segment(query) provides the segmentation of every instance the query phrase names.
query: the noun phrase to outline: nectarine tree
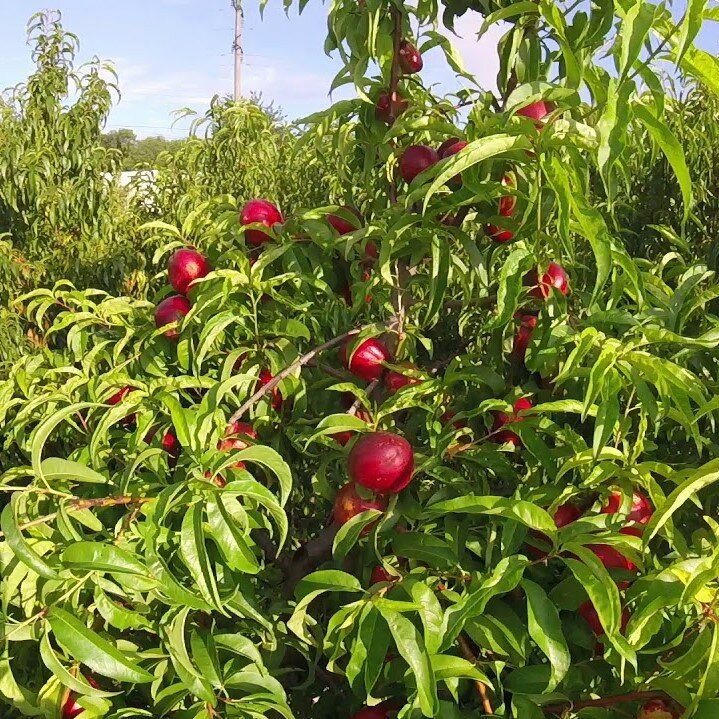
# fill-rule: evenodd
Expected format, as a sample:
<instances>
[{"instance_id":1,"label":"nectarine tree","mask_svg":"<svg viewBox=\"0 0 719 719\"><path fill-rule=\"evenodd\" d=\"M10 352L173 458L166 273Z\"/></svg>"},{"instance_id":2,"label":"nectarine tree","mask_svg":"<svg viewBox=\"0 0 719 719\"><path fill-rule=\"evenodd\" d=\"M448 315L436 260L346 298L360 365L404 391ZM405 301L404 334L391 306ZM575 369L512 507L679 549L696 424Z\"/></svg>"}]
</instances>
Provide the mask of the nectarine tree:
<instances>
[{"instance_id":1,"label":"nectarine tree","mask_svg":"<svg viewBox=\"0 0 719 719\"><path fill-rule=\"evenodd\" d=\"M715 72L693 43L704 6L694 2L677 22L665 6L632 0L622 3L533 2L348 0L331 4L326 48L343 62L333 86L355 82L358 96L305 119L305 144L332 135L344 158L335 204L286 212L282 197L224 197L188 210L179 226L153 220L143 230L165 245L156 258L164 283L151 303L60 285L24 297L26 312L39 325L51 314L46 351L17 363L1 386L0 696L12 716L252 718L586 717L713 716L718 688L719 477L716 282L704 266L690 266L674 246L658 264L629 255L614 210L622 198L629 127L640 126L673 168L689 221L693 192L680 145L667 126L658 62L671 58L682 75ZM455 18L466 13L503 28L496 93L471 86L441 99L422 78L429 64L443 61L470 81L448 39Z\"/></svg>"}]
</instances>

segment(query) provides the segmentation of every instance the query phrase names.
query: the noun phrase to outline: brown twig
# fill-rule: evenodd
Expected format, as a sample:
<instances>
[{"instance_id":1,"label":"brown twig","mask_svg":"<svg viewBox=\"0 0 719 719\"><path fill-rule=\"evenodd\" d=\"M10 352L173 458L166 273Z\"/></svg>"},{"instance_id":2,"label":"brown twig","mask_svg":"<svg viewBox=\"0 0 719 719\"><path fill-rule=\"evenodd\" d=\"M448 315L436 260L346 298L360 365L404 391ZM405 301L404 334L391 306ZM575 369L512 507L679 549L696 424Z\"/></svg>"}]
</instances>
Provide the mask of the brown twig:
<instances>
[{"instance_id":1,"label":"brown twig","mask_svg":"<svg viewBox=\"0 0 719 719\"><path fill-rule=\"evenodd\" d=\"M267 393L271 391L283 380L297 369L306 365L318 354L339 344L346 339L360 333L372 325L367 325L348 331L314 348L297 359L280 372L267 383L259 388L229 419L228 426L237 421L258 401ZM383 325L388 329L395 325L397 320L394 318Z\"/></svg>"},{"instance_id":2,"label":"brown twig","mask_svg":"<svg viewBox=\"0 0 719 719\"><path fill-rule=\"evenodd\" d=\"M291 596L298 582L305 576L313 571L332 556L332 549L335 537L340 527L333 523L324 528L318 536L299 547L288 561L286 566L284 588L285 596Z\"/></svg>"},{"instance_id":3,"label":"brown twig","mask_svg":"<svg viewBox=\"0 0 719 719\"><path fill-rule=\"evenodd\" d=\"M671 699L664 691L645 691L643 692L635 692L589 700L573 702L567 701L561 704L548 705L541 708L545 713L559 716L568 709L575 711L585 708L594 707L610 707L620 703L637 702L645 702L652 699Z\"/></svg>"},{"instance_id":4,"label":"brown twig","mask_svg":"<svg viewBox=\"0 0 719 719\"><path fill-rule=\"evenodd\" d=\"M359 410L363 406L362 401L359 397L353 403L347 413L354 416ZM370 397L379 385L380 381L379 380L375 380L367 386L366 391L367 396Z\"/></svg>"},{"instance_id":5,"label":"brown twig","mask_svg":"<svg viewBox=\"0 0 719 719\"><path fill-rule=\"evenodd\" d=\"M143 504L151 501L155 498L142 498L127 496L114 497L91 499L76 499L68 503L66 511L73 512L95 507L103 508L113 506L135 504ZM20 531L52 521L58 516L59 512L54 512L19 525L17 526ZM0 537L5 535L0 531Z\"/></svg>"},{"instance_id":6,"label":"brown twig","mask_svg":"<svg viewBox=\"0 0 719 719\"><path fill-rule=\"evenodd\" d=\"M488 694L487 687L483 682L476 679L475 686L482 701L483 709L486 714L494 714ZM477 659L468 642L463 635L460 635L457 640L461 652L464 658L473 664L477 664Z\"/></svg>"}]
</instances>

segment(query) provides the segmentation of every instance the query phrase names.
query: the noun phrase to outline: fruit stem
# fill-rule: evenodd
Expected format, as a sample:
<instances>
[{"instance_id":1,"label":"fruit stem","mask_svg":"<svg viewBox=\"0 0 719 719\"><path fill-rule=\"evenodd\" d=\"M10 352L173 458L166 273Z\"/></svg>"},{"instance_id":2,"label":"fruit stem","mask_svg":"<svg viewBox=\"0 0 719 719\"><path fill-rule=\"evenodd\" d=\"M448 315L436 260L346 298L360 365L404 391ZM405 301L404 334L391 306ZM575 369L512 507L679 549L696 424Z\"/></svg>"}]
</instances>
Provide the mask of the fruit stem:
<instances>
[{"instance_id":1,"label":"fruit stem","mask_svg":"<svg viewBox=\"0 0 719 719\"><path fill-rule=\"evenodd\" d=\"M560 716L568 709L575 711L585 708L594 707L610 707L620 703L637 702L642 703L652 699L671 699L664 691L646 691L642 692L634 692L595 699L575 702L569 701L560 704L548 705L541 708L546 714L553 714Z\"/></svg>"},{"instance_id":2,"label":"fruit stem","mask_svg":"<svg viewBox=\"0 0 719 719\"><path fill-rule=\"evenodd\" d=\"M488 694L487 687L483 682L476 680L475 685L477 691L481 698L484 712L489 715L494 714ZM460 635L457 640L462 654L466 660L473 664L477 664L477 659L468 642L463 635Z\"/></svg>"}]
</instances>

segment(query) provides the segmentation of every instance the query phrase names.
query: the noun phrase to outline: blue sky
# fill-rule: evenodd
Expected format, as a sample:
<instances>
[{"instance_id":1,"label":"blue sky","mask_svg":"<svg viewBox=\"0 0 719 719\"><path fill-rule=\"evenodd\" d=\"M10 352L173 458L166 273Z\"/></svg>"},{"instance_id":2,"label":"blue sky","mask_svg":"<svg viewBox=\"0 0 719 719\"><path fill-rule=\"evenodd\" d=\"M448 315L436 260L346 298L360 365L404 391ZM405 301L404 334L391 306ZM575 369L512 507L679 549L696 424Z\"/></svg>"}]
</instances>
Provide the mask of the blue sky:
<instances>
[{"instance_id":1,"label":"blue sky","mask_svg":"<svg viewBox=\"0 0 719 719\"><path fill-rule=\"evenodd\" d=\"M131 127L140 136L160 134L170 137L185 136L188 122L172 127L172 110L188 106L202 112L213 95L232 91L233 61L231 50L234 31L234 11L229 0L125 0L121 3L92 0L57 0L49 4L39 4L32 0L0 0L0 89L24 80L32 68L25 36L26 20L38 9L51 6L62 11L64 27L80 36L80 59L87 60L94 56L113 61L119 74L122 99L111 115L108 128ZM327 106L329 84L340 66L337 57L329 58L323 52L326 23L326 6L317 0L311 0L301 16L293 9L288 19L279 0L269 0L263 19L259 17L258 2L245 0L245 59L243 92L262 91L265 99L274 99L292 120ZM482 19L477 15L461 20L457 27L466 39L458 42L465 53L468 66L489 86L494 86L497 65L490 47L499 38L496 31L481 48L471 39ZM441 82L448 87L459 87L440 54L426 60L425 82Z\"/></svg>"},{"instance_id":2,"label":"blue sky","mask_svg":"<svg viewBox=\"0 0 719 719\"><path fill-rule=\"evenodd\" d=\"M23 81L32 69L24 29L30 14L45 6L61 9L65 27L80 36L82 60L95 56L113 61L119 74L123 98L110 117L109 128L130 127L140 136L163 134L168 137L184 137L188 122L171 127L173 110L187 106L203 112L213 94L232 91L234 14L230 0L125 0L121 3L92 0L58 0L40 3L34 0L0 0L0 89ZM327 58L322 50L326 26L326 6L318 0L311 0L300 17L294 8L288 19L279 0L269 0L263 20L259 15L257 0L245 0L245 45L244 91L262 91L266 99L274 99L292 119L325 107L329 102L327 91L340 63L336 57ZM498 65L493 48L501 32L497 29L477 44L473 37L482 21L479 15L470 12L459 21L456 28L463 39L455 40L467 66L485 87L493 87ZM441 83L445 89L461 86L439 55L434 53L425 60L424 82ZM719 23L709 23L699 44L715 54L719 43ZM674 6L680 13L683 1Z\"/></svg>"}]
</instances>

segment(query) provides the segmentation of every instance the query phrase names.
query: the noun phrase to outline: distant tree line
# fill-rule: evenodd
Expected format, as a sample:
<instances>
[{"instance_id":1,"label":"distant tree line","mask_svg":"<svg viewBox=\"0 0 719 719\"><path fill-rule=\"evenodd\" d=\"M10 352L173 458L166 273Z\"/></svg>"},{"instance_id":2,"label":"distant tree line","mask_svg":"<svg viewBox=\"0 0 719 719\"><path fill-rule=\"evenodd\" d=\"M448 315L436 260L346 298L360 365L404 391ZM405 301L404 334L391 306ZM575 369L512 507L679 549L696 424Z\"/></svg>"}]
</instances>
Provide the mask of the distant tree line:
<instances>
[{"instance_id":1,"label":"distant tree line","mask_svg":"<svg viewBox=\"0 0 719 719\"><path fill-rule=\"evenodd\" d=\"M101 137L101 144L106 148L119 150L122 155L122 170L133 170L143 166L153 165L161 152L168 152L173 155L185 141L185 139L171 140L161 136L154 136L138 139L134 131L127 128L123 128L104 133Z\"/></svg>"}]
</instances>

